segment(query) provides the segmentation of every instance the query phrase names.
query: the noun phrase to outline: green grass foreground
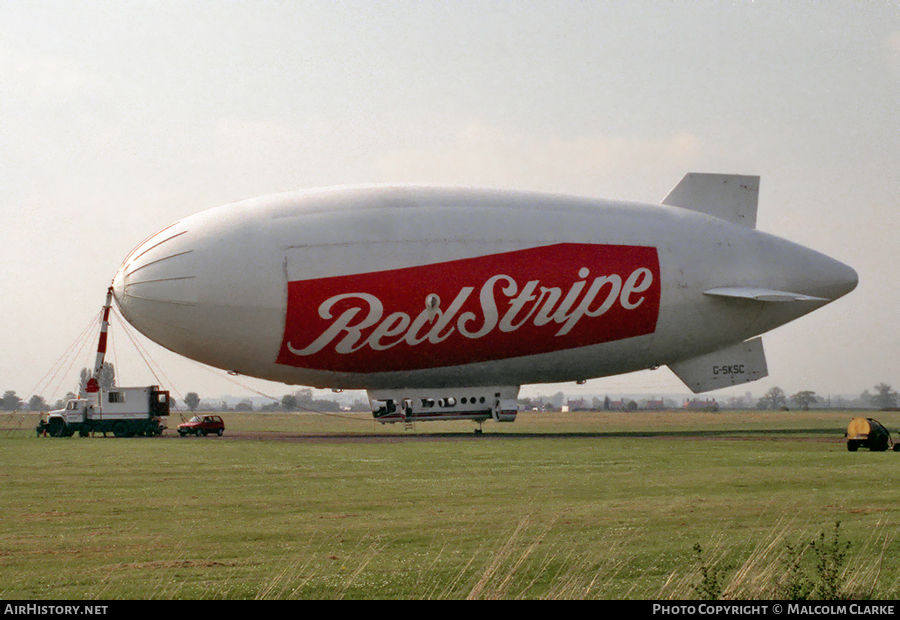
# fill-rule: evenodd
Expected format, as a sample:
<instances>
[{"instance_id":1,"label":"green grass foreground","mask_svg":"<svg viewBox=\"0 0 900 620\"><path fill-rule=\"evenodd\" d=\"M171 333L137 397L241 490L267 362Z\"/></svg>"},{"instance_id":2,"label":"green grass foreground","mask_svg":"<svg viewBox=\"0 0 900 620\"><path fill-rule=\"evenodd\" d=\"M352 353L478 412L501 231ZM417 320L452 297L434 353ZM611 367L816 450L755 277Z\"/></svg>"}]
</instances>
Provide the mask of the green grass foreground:
<instances>
[{"instance_id":1,"label":"green grass foreground","mask_svg":"<svg viewBox=\"0 0 900 620\"><path fill-rule=\"evenodd\" d=\"M515 424L485 424L483 436L475 436L467 422L418 424L413 430L375 424L370 417L225 413L225 437L180 438L173 432L179 416L172 416L166 436L156 438L35 438L36 416L0 413L0 598L9 599L336 599L591 598L684 599L706 594L728 598L781 598L802 572L806 581L817 579L816 556L808 544L836 531L848 546L845 559L838 556L836 594L847 597L889 599L900 596L900 542L897 538L900 452L847 452L842 436L853 412L639 413L524 413ZM900 413L869 413L887 426L899 441Z\"/></svg>"}]
</instances>

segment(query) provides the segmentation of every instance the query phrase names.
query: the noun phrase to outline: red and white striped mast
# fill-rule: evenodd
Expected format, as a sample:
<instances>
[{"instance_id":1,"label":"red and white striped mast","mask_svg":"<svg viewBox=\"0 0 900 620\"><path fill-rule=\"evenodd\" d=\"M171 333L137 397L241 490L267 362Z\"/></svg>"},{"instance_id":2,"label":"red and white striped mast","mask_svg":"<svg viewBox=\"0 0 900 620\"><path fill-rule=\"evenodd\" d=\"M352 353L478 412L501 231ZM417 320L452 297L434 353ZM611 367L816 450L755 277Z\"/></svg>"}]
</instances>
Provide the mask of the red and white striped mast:
<instances>
[{"instance_id":1,"label":"red and white striped mast","mask_svg":"<svg viewBox=\"0 0 900 620\"><path fill-rule=\"evenodd\" d=\"M95 362L94 370L91 377L88 381L85 389L89 393L95 393L99 391L99 376L105 360L108 336L109 316L112 304L113 288L109 287L102 313L98 346Z\"/></svg>"}]
</instances>

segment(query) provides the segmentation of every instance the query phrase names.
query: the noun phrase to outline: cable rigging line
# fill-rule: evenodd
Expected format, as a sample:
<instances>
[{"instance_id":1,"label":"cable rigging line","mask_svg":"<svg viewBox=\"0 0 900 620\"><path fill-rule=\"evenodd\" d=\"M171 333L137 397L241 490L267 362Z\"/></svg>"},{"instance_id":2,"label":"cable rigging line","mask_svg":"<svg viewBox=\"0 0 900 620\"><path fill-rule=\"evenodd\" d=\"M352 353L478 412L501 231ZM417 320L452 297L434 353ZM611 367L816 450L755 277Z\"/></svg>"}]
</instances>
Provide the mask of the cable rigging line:
<instances>
[{"instance_id":1,"label":"cable rigging line","mask_svg":"<svg viewBox=\"0 0 900 620\"><path fill-rule=\"evenodd\" d=\"M182 396L174 386L162 370L159 364L151 363L150 353L142 346L137 338L126 324L123 318L115 310L111 313L118 319L118 324L129 339L146 365L159 386L171 386L171 389L177 393L180 398ZM157 371L162 374L165 381L161 381ZM153 369L155 364L157 370Z\"/></svg>"},{"instance_id":2,"label":"cable rigging line","mask_svg":"<svg viewBox=\"0 0 900 620\"><path fill-rule=\"evenodd\" d=\"M101 315L102 309L90 321L80 334L52 366L48 372L44 375L31 392L32 395L36 395L41 387L46 382L46 389L49 389L51 384L55 379L59 378L59 384L50 393L50 399L52 400L60 389L61 384L69 375L74 364L80 356L92 333L93 329L97 328L99 316ZM68 366L64 372L61 372L62 367L68 360Z\"/></svg>"},{"instance_id":3,"label":"cable rigging line","mask_svg":"<svg viewBox=\"0 0 900 620\"><path fill-rule=\"evenodd\" d=\"M232 374L227 374L223 377L216 371L206 365L200 363L193 360L188 361L219 378L222 378L231 382L238 386L271 400L276 403L281 401L281 399L265 393L246 384L239 382ZM355 421L369 422L367 420L361 420L356 417L349 416L334 412L327 412L314 409L298 404L297 408L306 412L328 417L332 417Z\"/></svg>"}]
</instances>

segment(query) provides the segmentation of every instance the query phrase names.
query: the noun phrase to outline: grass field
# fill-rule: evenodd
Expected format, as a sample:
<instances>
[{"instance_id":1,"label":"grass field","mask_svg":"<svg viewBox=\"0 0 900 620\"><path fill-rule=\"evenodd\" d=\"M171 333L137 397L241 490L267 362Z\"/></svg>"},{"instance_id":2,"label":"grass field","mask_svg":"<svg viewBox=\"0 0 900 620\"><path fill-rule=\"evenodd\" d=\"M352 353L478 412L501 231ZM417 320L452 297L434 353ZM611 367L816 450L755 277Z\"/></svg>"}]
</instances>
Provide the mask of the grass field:
<instances>
[{"instance_id":1,"label":"grass field","mask_svg":"<svg viewBox=\"0 0 900 620\"><path fill-rule=\"evenodd\" d=\"M171 429L161 438L35 438L35 416L0 413L0 597L5 599L388 598L694 598L705 594L725 598L783 598L792 586L818 598L833 595L886 599L900 596L900 540L897 535L900 452L847 452L842 436L853 412L641 413L521 414L516 424L487 424L479 437L466 422L418 424L413 430L375 424L370 417L226 413L225 437L179 438ZM872 414L897 435L900 413Z\"/></svg>"}]
</instances>

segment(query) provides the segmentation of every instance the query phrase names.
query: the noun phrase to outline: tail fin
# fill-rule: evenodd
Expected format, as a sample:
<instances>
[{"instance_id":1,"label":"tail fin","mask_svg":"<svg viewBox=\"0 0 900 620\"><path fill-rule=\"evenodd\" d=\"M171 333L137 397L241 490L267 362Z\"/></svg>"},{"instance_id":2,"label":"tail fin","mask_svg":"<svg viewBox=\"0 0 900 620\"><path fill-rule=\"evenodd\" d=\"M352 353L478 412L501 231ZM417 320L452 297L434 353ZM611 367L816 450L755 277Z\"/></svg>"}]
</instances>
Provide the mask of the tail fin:
<instances>
[{"instance_id":1,"label":"tail fin","mask_svg":"<svg viewBox=\"0 0 900 620\"><path fill-rule=\"evenodd\" d=\"M768 373L765 355L761 338L757 338L704 355L668 365L671 371L684 382L694 393L698 393L751 382L765 377Z\"/></svg>"},{"instance_id":2,"label":"tail fin","mask_svg":"<svg viewBox=\"0 0 900 620\"><path fill-rule=\"evenodd\" d=\"M755 228L758 202L759 184L759 176L751 176L699 173L688 173L661 203L699 212L750 228Z\"/></svg>"}]
</instances>

